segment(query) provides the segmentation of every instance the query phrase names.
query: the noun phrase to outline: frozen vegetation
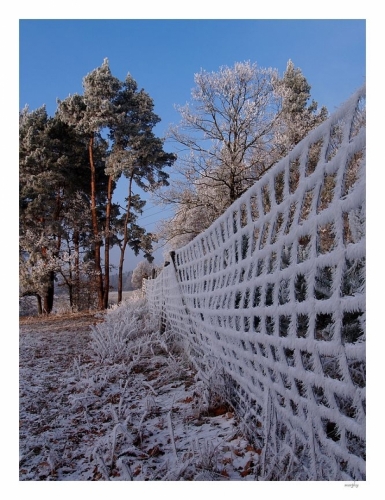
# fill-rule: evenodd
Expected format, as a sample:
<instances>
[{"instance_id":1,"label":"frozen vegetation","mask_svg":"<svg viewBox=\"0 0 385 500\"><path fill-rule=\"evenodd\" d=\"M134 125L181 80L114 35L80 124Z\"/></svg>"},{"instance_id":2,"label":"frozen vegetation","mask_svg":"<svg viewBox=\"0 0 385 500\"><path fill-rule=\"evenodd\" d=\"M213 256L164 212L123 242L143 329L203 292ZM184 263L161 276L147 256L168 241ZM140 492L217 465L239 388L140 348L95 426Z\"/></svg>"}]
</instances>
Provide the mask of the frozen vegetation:
<instances>
[{"instance_id":1,"label":"frozen vegetation","mask_svg":"<svg viewBox=\"0 0 385 500\"><path fill-rule=\"evenodd\" d=\"M169 332L160 335L158 328L150 319L146 302L138 296L133 296L120 306L109 309L105 315L98 317L88 314L57 315L45 320L22 319L20 330L20 481L101 481L203 480L207 481L256 480L261 450L254 448L245 438L233 410L223 401L220 386L212 385L209 390L197 379L196 374L182 350L177 345Z\"/></svg>"}]
</instances>

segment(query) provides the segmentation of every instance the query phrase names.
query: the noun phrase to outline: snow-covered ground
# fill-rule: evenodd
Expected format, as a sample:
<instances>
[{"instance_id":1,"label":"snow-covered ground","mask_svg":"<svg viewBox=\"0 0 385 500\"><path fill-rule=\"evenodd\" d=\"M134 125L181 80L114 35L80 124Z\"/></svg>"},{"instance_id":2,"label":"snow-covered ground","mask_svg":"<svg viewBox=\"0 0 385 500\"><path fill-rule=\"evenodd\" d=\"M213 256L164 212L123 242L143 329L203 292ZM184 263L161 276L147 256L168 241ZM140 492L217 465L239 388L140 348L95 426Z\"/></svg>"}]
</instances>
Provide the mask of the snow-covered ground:
<instances>
[{"instance_id":1,"label":"snow-covered ground","mask_svg":"<svg viewBox=\"0 0 385 500\"><path fill-rule=\"evenodd\" d=\"M143 315L136 318L132 310L114 309L103 318L92 315L53 316L44 320L24 319L20 322L20 404L19 444L20 448L19 481L151 481L158 480L181 481L255 481L261 450L255 449L244 437L236 417L215 391L208 391L195 377L195 373L182 351L177 349L170 338L151 331ZM146 331L134 332L132 324L140 325Z\"/></svg>"}]
</instances>

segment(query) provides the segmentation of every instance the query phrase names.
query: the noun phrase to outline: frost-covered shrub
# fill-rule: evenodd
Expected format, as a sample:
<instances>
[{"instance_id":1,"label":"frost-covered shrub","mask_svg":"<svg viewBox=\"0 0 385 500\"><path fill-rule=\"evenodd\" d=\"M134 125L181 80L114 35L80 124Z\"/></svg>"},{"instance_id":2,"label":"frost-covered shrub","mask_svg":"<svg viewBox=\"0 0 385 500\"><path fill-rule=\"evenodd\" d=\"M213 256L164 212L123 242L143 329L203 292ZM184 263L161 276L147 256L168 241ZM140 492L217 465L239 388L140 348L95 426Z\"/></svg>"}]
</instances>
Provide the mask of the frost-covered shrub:
<instances>
[{"instance_id":1,"label":"frost-covered shrub","mask_svg":"<svg viewBox=\"0 0 385 500\"><path fill-rule=\"evenodd\" d=\"M154 322L150 317L146 300L135 295L131 298L108 310L103 322L91 327L92 331L91 336L91 346L94 352L101 361L107 361L112 363L125 360L130 361L135 354L138 355L142 347L146 342L148 337L156 330L156 326Z\"/></svg>"},{"instance_id":2,"label":"frost-covered shrub","mask_svg":"<svg viewBox=\"0 0 385 500\"><path fill-rule=\"evenodd\" d=\"M133 271L131 281L132 285L135 289L139 289L142 287L142 283L143 279L147 279L151 277L154 271L156 273L157 268L154 264L150 263L146 260L139 262L135 269Z\"/></svg>"}]
</instances>

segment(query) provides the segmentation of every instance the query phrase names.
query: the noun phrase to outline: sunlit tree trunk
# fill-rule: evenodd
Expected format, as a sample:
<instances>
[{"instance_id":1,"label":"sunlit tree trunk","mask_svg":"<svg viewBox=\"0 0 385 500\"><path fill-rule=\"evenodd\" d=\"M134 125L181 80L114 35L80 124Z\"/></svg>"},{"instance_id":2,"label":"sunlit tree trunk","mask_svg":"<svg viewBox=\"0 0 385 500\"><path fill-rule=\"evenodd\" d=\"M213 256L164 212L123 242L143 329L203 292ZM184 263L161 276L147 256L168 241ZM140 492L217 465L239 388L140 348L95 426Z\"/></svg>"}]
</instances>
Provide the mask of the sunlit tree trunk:
<instances>
[{"instance_id":1,"label":"sunlit tree trunk","mask_svg":"<svg viewBox=\"0 0 385 500\"><path fill-rule=\"evenodd\" d=\"M103 288L103 276L101 264L101 242L98 227L98 220L96 204L96 172L93 157L94 134L89 139L89 155L91 175L91 208L92 224L94 239L94 263L95 267L97 288L98 304L98 309L103 309L104 305Z\"/></svg>"}]
</instances>

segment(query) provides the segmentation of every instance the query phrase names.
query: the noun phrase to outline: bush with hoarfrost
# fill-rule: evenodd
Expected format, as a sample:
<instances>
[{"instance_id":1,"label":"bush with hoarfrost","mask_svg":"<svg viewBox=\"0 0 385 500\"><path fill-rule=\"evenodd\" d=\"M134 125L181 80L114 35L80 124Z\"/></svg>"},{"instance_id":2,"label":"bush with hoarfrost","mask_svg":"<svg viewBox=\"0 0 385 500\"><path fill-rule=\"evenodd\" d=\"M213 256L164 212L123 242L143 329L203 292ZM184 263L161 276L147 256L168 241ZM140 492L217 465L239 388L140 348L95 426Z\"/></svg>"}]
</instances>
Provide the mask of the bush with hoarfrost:
<instances>
[{"instance_id":1,"label":"bush with hoarfrost","mask_svg":"<svg viewBox=\"0 0 385 500\"><path fill-rule=\"evenodd\" d=\"M146 299L142 298L138 295L133 295L131 298L113 307L107 311L104 322L91 327L91 347L100 361L113 363L121 361L128 361L132 360L133 356L139 354L143 346L147 344L150 336L157 330L156 325L150 316Z\"/></svg>"}]
</instances>

